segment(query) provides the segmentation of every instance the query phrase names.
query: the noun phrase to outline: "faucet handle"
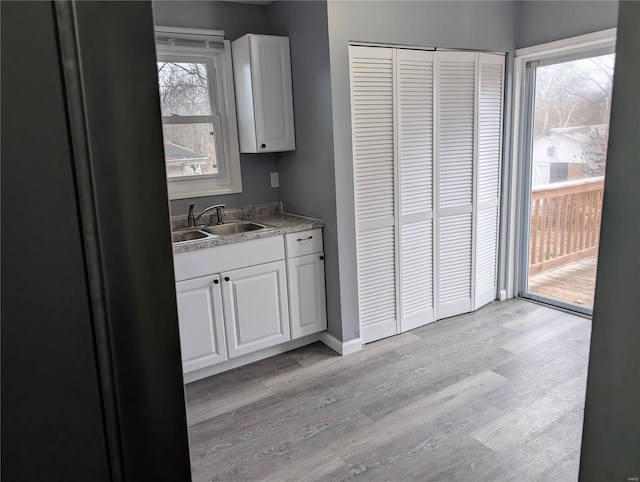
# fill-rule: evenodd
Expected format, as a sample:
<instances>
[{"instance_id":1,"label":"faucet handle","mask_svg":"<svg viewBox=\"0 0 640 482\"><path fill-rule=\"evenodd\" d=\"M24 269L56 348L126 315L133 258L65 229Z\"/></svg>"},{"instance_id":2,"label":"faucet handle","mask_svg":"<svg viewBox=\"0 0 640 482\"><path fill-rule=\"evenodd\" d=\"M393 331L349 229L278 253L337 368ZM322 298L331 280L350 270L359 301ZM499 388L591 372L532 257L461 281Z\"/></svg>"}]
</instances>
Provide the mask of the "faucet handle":
<instances>
[{"instance_id":1,"label":"faucet handle","mask_svg":"<svg viewBox=\"0 0 640 482\"><path fill-rule=\"evenodd\" d=\"M195 203L190 203L190 205L188 211L187 219L188 227L192 227L195 225L194 210Z\"/></svg>"},{"instance_id":2,"label":"faucet handle","mask_svg":"<svg viewBox=\"0 0 640 482\"><path fill-rule=\"evenodd\" d=\"M222 216L221 209L226 207L226 205L224 204L220 204L216 206L217 224L220 225L224 223L222 220Z\"/></svg>"}]
</instances>

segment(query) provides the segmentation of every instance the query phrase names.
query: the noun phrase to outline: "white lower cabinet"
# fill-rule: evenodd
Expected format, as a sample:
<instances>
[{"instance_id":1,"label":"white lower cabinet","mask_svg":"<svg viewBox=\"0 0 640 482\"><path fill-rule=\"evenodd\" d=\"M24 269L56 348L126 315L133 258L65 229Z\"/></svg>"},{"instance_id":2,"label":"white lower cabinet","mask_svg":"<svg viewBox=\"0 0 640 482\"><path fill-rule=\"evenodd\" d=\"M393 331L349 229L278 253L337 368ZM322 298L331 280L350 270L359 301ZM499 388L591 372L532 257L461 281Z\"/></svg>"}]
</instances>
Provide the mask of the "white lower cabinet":
<instances>
[{"instance_id":1,"label":"white lower cabinet","mask_svg":"<svg viewBox=\"0 0 640 482\"><path fill-rule=\"evenodd\" d=\"M324 253L318 253L294 258L287 260L287 266L289 286L289 295L291 326L291 335L292 339L326 330L327 325L326 314L324 259Z\"/></svg>"},{"instance_id":2,"label":"white lower cabinet","mask_svg":"<svg viewBox=\"0 0 640 482\"><path fill-rule=\"evenodd\" d=\"M252 240L175 254L174 262L184 379L190 382L225 370L225 361L230 368L242 365L243 356L264 350L271 353L282 345L283 351L287 349L286 343L299 338L326 330L326 314L323 247L321 228L303 232ZM258 359L252 355L244 358L248 362Z\"/></svg>"},{"instance_id":3,"label":"white lower cabinet","mask_svg":"<svg viewBox=\"0 0 640 482\"><path fill-rule=\"evenodd\" d=\"M179 282L176 286L181 348L184 373L189 372L216 364L227 360L227 355L223 322L222 296L220 286L220 279L218 275L213 275Z\"/></svg>"},{"instance_id":4,"label":"white lower cabinet","mask_svg":"<svg viewBox=\"0 0 640 482\"><path fill-rule=\"evenodd\" d=\"M284 261L279 261L221 273L224 313L224 321L230 358L243 355L290 340L289 317L287 301L285 265Z\"/></svg>"}]
</instances>

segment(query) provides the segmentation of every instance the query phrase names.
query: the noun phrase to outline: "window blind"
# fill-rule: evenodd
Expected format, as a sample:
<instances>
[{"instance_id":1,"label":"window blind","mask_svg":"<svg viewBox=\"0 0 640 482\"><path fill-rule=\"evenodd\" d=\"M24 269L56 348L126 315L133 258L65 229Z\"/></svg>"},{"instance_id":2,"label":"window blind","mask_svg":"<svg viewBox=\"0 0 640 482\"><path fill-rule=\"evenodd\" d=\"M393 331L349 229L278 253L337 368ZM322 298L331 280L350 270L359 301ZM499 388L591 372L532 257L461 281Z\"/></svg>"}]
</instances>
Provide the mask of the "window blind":
<instances>
[{"instance_id":1,"label":"window blind","mask_svg":"<svg viewBox=\"0 0 640 482\"><path fill-rule=\"evenodd\" d=\"M218 30L195 29L157 26L155 30L157 44L173 47L191 48L214 49L220 50L224 49L224 31Z\"/></svg>"}]
</instances>

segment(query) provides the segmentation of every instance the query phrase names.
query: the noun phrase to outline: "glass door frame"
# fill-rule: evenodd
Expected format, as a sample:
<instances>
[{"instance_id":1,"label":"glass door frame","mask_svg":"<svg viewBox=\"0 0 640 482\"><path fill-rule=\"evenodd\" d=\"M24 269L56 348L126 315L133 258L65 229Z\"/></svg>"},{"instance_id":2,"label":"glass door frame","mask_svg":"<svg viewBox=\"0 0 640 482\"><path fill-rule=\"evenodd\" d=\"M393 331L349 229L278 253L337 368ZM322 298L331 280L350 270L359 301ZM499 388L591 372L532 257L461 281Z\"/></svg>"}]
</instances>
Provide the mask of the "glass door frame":
<instances>
[{"instance_id":1,"label":"glass door frame","mask_svg":"<svg viewBox=\"0 0 640 482\"><path fill-rule=\"evenodd\" d=\"M503 227L507 229L506 298L519 297L551 305L558 308L586 316L592 316L592 310L587 307L526 291L528 283L531 202L531 190L533 131L533 121L535 93L536 68L542 64L547 65L596 56L614 53L615 49L616 28L517 50L514 62L514 110L512 132L512 164L509 194L509 215L503 222Z\"/></svg>"}]
</instances>

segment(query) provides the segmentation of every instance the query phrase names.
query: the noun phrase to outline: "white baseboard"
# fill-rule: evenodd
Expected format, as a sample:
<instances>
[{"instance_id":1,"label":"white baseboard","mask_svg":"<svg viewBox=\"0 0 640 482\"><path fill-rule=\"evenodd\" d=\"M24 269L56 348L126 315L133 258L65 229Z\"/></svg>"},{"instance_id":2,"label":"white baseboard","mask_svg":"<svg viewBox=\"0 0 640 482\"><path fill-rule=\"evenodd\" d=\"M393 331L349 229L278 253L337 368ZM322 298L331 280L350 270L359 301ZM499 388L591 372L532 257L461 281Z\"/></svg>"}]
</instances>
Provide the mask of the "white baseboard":
<instances>
[{"instance_id":1,"label":"white baseboard","mask_svg":"<svg viewBox=\"0 0 640 482\"><path fill-rule=\"evenodd\" d=\"M313 343L321 340L321 333L315 333L278 345L239 357L228 360L212 366L184 374L184 384L189 383L214 375L267 358Z\"/></svg>"},{"instance_id":2,"label":"white baseboard","mask_svg":"<svg viewBox=\"0 0 640 482\"><path fill-rule=\"evenodd\" d=\"M501 301L505 301L507 298L507 291L505 290L499 290L499 295L498 299Z\"/></svg>"},{"instance_id":3,"label":"white baseboard","mask_svg":"<svg viewBox=\"0 0 640 482\"><path fill-rule=\"evenodd\" d=\"M363 344L361 338L358 338L344 342L341 341L332 335L325 331L320 334L320 341L339 354L345 356L362 350Z\"/></svg>"}]
</instances>

